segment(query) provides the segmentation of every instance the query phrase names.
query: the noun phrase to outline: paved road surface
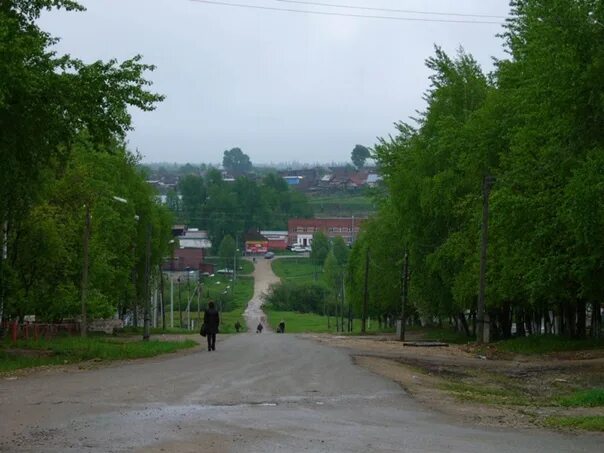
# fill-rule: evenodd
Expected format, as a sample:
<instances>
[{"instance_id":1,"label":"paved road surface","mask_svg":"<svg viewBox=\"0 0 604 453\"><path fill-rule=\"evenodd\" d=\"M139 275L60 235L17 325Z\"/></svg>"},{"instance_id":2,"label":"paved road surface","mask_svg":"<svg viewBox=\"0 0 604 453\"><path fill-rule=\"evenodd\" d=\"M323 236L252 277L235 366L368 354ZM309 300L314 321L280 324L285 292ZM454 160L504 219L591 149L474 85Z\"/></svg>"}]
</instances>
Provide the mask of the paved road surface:
<instances>
[{"instance_id":1,"label":"paved road surface","mask_svg":"<svg viewBox=\"0 0 604 453\"><path fill-rule=\"evenodd\" d=\"M167 356L81 372L53 370L14 380L0 379L0 451L33 451L56 452L71 451L110 452L128 451L175 452L288 452L292 451L359 452L532 452L601 451L603 436L573 436L537 431L512 432L466 426L422 408L393 383L353 364L347 353L292 335L248 333L219 338L216 352L207 352L201 347L192 354Z\"/></svg>"}]
</instances>

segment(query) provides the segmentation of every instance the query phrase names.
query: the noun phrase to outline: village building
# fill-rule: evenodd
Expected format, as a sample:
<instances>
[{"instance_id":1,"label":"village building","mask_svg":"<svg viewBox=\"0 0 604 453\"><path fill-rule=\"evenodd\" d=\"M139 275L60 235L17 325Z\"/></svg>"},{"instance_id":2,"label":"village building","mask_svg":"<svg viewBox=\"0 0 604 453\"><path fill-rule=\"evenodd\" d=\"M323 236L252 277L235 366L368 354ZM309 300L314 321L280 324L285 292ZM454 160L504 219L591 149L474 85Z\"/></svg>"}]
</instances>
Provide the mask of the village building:
<instances>
[{"instance_id":1,"label":"village building","mask_svg":"<svg viewBox=\"0 0 604 453\"><path fill-rule=\"evenodd\" d=\"M268 252L269 244L269 240L263 235L258 231L252 230L247 232L244 236L245 244L245 254L262 254Z\"/></svg>"},{"instance_id":2,"label":"village building","mask_svg":"<svg viewBox=\"0 0 604 453\"><path fill-rule=\"evenodd\" d=\"M268 249L272 251L277 250L286 250L288 243L288 231L276 231L264 230L259 232L263 236L268 240Z\"/></svg>"},{"instance_id":3,"label":"village building","mask_svg":"<svg viewBox=\"0 0 604 453\"><path fill-rule=\"evenodd\" d=\"M342 237L347 244L351 245L358 236L361 224L366 218L357 218L353 217L337 218L318 218L308 219L296 218L288 220L288 245L291 247L307 247L312 246L312 238L315 233L321 231L330 239L338 237Z\"/></svg>"}]
</instances>

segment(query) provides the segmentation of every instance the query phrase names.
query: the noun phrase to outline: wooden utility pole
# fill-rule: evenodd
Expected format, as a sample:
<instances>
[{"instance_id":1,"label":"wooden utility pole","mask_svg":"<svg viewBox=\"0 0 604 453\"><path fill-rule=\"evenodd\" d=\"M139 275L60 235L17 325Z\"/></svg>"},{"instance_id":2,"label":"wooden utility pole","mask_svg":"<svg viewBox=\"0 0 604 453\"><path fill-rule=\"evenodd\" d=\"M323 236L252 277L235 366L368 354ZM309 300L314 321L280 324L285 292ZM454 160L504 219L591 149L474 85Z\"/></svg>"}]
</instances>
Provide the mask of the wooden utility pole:
<instances>
[{"instance_id":1,"label":"wooden utility pole","mask_svg":"<svg viewBox=\"0 0 604 453\"><path fill-rule=\"evenodd\" d=\"M488 228L489 206L489 196L491 188L494 182L494 178L486 175L483 179L483 206L482 229L480 265L479 290L477 308L477 342L482 343L489 340L484 338L485 316L485 302L486 280L487 259L488 241Z\"/></svg>"},{"instance_id":2,"label":"wooden utility pole","mask_svg":"<svg viewBox=\"0 0 604 453\"><path fill-rule=\"evenodd\" d=\"M365 265L364 291L363 307L362 312L362 320L361 333L365 334L367 325L367 316L368 294L368 286L369 264L369 249L366 250Z\"/></svg>"},{"instance_id":3,"label":"wooden utility pole","mask_svg":"<svg viewBox=\"0 0 604 453\"><path fill-rule=\"evenodd\" d=\"M408 292L408 252L409 251L405 250L401 280L401 318L400 341L405 341L405 325L406 321L405 308L407 304Z\"/></svg>"},{"instance_id":4,"label":"wooden utility pole","mask_svg":"<svg viewBox=\"0 0 604 453\"><path fill-rule=\"evenodd\" d=\"M87 336L87 300L88 284L89 262L89 243L91 232L91 217L89 204L86 204L85 223L83 238L83 261L81 287L81 325L80 329L82 338Z\"/></svg>"},{"instance_id":5,"label":"wooden utility pole","mask_svg":"<svg viewBox=\"0 0 604 453\"><path fill-rule=\"evenodd\" d=\"M164 330L165 332L166 326L166 317L165 308L164 287L164 274L161 268L161 263L159 266L160 288L161 307L162 321L162 330Z\"/></svg>"},{"instance_id":6,"label":"wooden utility pole","mask_svg":"<svg viewBox=\"0 0 604 453\"><path fill-rule=\"evenodd\" d=\"M148 341L150 336L150 298L151 294L150 289L150 272L151 250L151 243L152 225L149 223L147 227L146 249L145 266L145 277L144 281L145 285L144 296L144 314L143 337L143 341Z\"/></svg>"}]
</instances>

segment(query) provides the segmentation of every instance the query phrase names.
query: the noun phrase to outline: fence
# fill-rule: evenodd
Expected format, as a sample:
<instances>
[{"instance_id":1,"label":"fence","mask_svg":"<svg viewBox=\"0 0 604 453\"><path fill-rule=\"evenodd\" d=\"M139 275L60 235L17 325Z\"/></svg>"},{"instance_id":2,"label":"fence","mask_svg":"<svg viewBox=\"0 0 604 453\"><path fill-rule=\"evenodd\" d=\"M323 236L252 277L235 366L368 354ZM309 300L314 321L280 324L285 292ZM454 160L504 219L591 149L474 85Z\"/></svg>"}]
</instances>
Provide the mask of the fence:
<instances>
[{"instance_id":1,"label":"fence","mask_svg":"<svg viewBox=\"0 0 604 453\"><path fill-rule=\"evenodd\" d=\"M19 339L31 340L29 339L37 340L41 338L49 339L61 333L65 333L69 335L76 335L80 333L80 324L75 322L67 323L41 323L25 322L20 324L16 321L6 321L1 324L2 331L9 335L13 343Z\"/></svg>"}]
</instances>

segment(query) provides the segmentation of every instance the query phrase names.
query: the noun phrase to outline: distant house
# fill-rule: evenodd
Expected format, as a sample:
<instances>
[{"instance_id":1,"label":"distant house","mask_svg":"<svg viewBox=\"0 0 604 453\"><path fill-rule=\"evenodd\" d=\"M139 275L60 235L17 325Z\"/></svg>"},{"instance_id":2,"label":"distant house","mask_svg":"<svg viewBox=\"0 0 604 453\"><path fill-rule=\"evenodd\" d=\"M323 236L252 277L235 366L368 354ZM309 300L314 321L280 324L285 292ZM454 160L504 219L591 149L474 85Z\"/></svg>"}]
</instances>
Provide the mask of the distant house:
<instances>
[{"instance_id":1,"label":"distant house","mask_svg":"<svg viewBox=\"0 0 604 453\"><path fill-rule=\"evenodd\" d=\"M291 186L295 186L299 185L303 178L302 176L283 176L283 178L288 185Z\"/></svg>"},{"instance_id":2,"label":"distant house","mask_svg":"<svg viewBox=\"0 0 604 453\"><path fill-rule=\"evenodd\" d=\"M329 238L342 237L347 244L352 244L358 236L361 225L365 218L346 217L344 218L322 218L306 219L296 218L288 220L288 245L305 247L312 246L312 238L315 233L321 231Z\"/></svg>"},{"instance_id":3,"label":"distant house","mask_svg":"<svg viewBox=\"0 0 604 453\"><path fill-rule=\"evenodd\" d=\"M186 230L181 234L178 237L180 248L192 248L209 249L213 246L210 240L209 240L207 231L203 231L195 228L191 228Z\"/></svg>"},{"instance_id":4,"label":"distant house","mask_svg":"<svg viewBox=\"0 0 604 453\"><path fill-rule=\"evenodd\" d=\"M268 240L268 250L285 250L288 244L288 231L272 231L264 230L259 233Z\"/></svg>"},{"instance_id":5,"label":"distant house","mask_svg":"<svg viewBox=\"0 0 604 453\"><path fill-rule=\"evenodd\" d=\"M162 267L164 271L169 271L178 272L194 270L204 272L213 272L212 265L208 266L208 263L204 263L204 250L211 248L212 244L208 237L208 232L193 228L188 229L185 225L174 225L172 229L173 236L177 239L178 247L175 248L171 257L167 259Z\"/></svg>"}]
</instances>

